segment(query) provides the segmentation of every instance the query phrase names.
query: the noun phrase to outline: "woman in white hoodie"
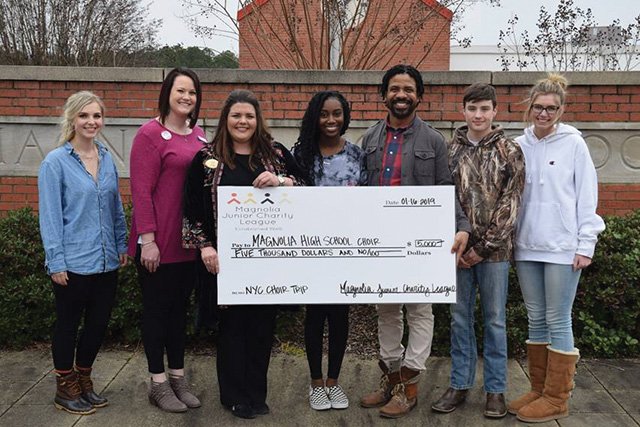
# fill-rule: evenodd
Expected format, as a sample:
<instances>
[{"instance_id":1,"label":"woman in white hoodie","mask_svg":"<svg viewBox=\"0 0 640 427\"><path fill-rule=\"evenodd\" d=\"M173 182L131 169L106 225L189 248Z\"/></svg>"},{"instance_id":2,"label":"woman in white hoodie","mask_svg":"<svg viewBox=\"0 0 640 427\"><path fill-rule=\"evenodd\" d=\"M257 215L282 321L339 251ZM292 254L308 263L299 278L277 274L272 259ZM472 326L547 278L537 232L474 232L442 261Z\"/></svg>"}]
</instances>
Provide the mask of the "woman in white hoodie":
<instances>
[{"instance_id":1,"label":"woman in white hoodie","mask_svg":"<svg viewBox=\"0 0 640 427\"><path fill-rule=\"evenodd\" d=\"M579 131L573 127L559 122L565 107L567 80L559 74L549 74L547 78L538 82L530 91L525 118L531 125L525 129L524 135L516 139L525 155L526 167L526 181L516 235L515 258L519 282L528 314L529 338L527 342L531 391L509 404L509 412L526 422L543 422L568 416L568 398L574 386L573 377L580 352L574 346L571 313L581 271L591 263L598 235L605 228L603 220L596 214L597 200L597 178L595 169L586 144Z\"/></svg>"}]
</instances>

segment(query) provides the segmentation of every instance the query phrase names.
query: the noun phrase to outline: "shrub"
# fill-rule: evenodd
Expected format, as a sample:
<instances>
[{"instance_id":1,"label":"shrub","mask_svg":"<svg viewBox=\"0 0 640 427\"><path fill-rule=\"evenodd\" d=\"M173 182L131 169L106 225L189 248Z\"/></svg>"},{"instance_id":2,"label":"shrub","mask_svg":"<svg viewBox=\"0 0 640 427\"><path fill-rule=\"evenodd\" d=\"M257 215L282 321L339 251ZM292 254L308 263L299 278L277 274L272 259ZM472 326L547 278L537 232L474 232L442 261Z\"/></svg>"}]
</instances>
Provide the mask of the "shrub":
<instances>
[{"instance_id":1,"label":"shrub","mask_svg":"<svg viewBox=\"0 0 640 427\"><path fill-rule=\"evenodd\" d=\"M29 207L9 212L8 216L0 219L0 303L0 346L15 347L19 348L35 341L49 340L55 320L55 301L50 280L44 268L44 253L39 231L38 218ZM116 304L113 310L108 335L115 340L132 343L140 338L139 320L141 316L141 297L134 266L130 265L120 270Z\"/></svg>"},{"instance_id":2,"label":"shrub","mask_svg":"<svg viewBox=\"0 0 640 427\"><path fill-rule=\"evenodd\" d=\"M55 315L55 309L50 281L44 270L44 256L39 234L38 219L29 208L10 212L8 216L0 220L0 345L23 346L31 342L48 338Z\"/></svg>"},{"instance_id":3,"label":"shrub","mask_svg":"<svg viewBox=\"0 0 640 427\"><path fill-rule=\"evenodd\" d=\"M23 347L35 341L40 341L49 339L55 319L55 305L50 281L47 275L42 274L26 274L20 278L11 278L0 283L0 329L0 346Z\"/></svg>"},{"instance_id":4,"label":"shrub","mask_svg":"<svg viewBox=\"0 0 640 427\"><path fill-rule=\"evenodd\" d=\"M19 279L28 274L44 273L44 253L40 238L38 219L30 208L12 211L4 218L0 218L0 284L4 284L11 279Z\"/></svg>"},{"instance_id":5,"label":"shrub","mask_svg":"<svg viewBox=\"0 0 640 427\"><path fill-rule=\"evenodd\" d=\"M639 357L640 315L640 214L639 210L625 217L606 217L607 229L600 237L593 263L582 275L574 307L574 330L577 346L585 356L600 357ZM0 346L18 348L35 341L48 340L55 320L54 299L49 278L44 271L44 258L36 215L28 208L10 212L8 216L0 219L0 326ZM111 340L126 343L135 343L141 339L140 323L142 310L141 295L134 266L130 265L120 270L116 304L113 310L108 334ZM523 354L527 335L527 316L515 274L511 270L507 310L507 327L510 356ZM375 312L372 307L356 306L352 308L350 347L360 353L375 354L377 343ZM303 311L281 312L278 320L277 339L287 348L293 345L303 349L302 338ZM435 327L432 354L445 356L449 354L450 315L448 305L434 305ZM190 338L198 338L193 322L196 312L192 303L188 333ZM482 318L478 310L477 332L479 352L482 346Z\"/></svg>"},{"instance_id":6,"label":"shrub","mask_svg":"<svg viewBox=\"0 0 640 427\"><path fill-rule=\"evenodd\" d=\"M584 353L607 357L636 356L640 350L638 339L640 334L640 209L623 217L606 217L607 228L600 237L593 260L593 264L583 272L574 305L574 319L576 344Z\"/></svg>"}]
</instances>

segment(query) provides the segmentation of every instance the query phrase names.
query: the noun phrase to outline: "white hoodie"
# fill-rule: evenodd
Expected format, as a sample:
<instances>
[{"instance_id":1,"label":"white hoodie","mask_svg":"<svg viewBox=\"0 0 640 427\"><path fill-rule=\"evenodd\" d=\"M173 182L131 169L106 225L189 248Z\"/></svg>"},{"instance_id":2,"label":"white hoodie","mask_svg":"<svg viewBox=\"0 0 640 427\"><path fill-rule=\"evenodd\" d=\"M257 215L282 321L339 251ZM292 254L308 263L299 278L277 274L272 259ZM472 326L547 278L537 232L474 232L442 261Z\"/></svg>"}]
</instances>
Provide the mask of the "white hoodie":
<instances>
[{"instance_id":1,"label":"white hoodie","mask_svg":"<svg viewBox=\"0 0 640 427\"><path fill-rule=\"evenodd\" d=\"M597 240L597 235L604 230L605 226L601 217L596 214L598 185L596 172L586 144L579 131L571 126L560 123L551 135L538 140L533 131L533 127L526 128L523 135L515 139L525 155L526 179L516 234L515 261L534 261L561 264L572 264L575 255L580 254L592 258Z\"/></svg>"}]
</instances>

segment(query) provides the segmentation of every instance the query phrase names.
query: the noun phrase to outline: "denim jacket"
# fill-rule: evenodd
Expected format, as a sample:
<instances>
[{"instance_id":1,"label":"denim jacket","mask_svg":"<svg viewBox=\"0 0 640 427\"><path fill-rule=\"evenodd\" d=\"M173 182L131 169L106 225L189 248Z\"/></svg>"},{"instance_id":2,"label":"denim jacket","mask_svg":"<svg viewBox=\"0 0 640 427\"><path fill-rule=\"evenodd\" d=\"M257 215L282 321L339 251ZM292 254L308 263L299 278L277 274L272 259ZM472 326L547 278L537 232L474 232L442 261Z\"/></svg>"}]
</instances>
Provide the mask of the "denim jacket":
<instances>
[{"instance_id":1,"label":"denim jacket","mask_svg":"<svg viewBox=\"0 0 640 427\"><path fill-rule=\"evenodd\" d=\"M126 226L124 213L118 187L118 177L115 165L109 152L102 144L98 143L99 168L97 182L87 171L70 143L66 141L64 145L50 152L41 164L38 178L40 230L45 252L45 264L48 274L66 271L86 275L113 271L119 267L119 254L126 254Z\"/></svg>"}]
</instances>

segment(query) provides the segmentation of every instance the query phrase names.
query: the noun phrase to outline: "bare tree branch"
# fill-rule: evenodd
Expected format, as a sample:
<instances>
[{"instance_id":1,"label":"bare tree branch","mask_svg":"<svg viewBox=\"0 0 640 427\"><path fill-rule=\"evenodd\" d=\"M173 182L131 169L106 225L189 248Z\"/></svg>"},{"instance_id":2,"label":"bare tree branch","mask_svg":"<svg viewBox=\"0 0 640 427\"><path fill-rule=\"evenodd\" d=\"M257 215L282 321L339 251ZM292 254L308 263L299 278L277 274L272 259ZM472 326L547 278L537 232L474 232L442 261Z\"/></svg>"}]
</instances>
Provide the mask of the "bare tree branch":
<instances>
[{"instance_id":1,"label":"bare tree branch","mask_svg":"<svg viewBox=\"0 0 640 427\"><path fill-rule=\"evenodd\" d=\"M508 71L514 64L520 71L532 67L538 70L571 71L604 71L631 70L640 66L639 40L640 36L640 14L625 28L621 28L619 18L606 26L599 26L590 9L584 9L574 6L573 0L560 0L554 15L550 14L544 6L540 7L537 25L538 34L532 38L526 31L519 34L516 28L517 15L509 20L507 30L500 32L498 47L502 52L501 63L503 70Z\"/></svg>"},{"instance_id":2,"label":"bare tree branch","mask_svg":"<svg viewBox=\"0 0 640 427\"><path fill-rule=\"evenodd\" d=\"M87 66L128 65L134 52L154 47L159 20L148 21L148 7L142 7L139 0L0 0L0 62L12 64L47 65L74 65Z\"/></svg>"}]
</instances>

